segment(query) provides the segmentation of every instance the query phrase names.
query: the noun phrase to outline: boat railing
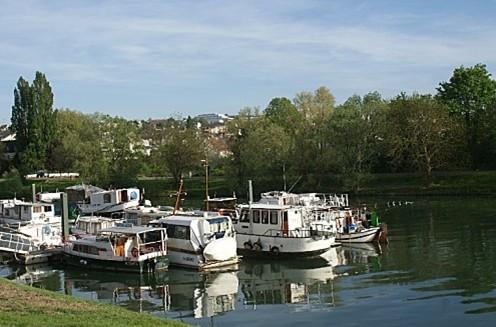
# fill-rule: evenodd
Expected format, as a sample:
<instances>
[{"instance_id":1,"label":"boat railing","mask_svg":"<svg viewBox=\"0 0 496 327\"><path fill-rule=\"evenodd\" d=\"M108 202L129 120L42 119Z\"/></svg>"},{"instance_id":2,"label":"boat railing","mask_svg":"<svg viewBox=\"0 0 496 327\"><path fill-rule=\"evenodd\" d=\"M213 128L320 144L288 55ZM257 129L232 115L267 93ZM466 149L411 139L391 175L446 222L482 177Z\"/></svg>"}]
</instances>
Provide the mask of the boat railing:
<instances>
[{"instance_id":1,"label":"boat railing","mask_svg":"<svg viewBox=\"0 0 496 327\"><path fill-rule=\"evenodd\" d=\"M310 228L305 228L289 230L274 229L270 229L265 232L263 236L279 237L296 238L304 238L324 236L329 236L335 233L331 233L322 228L322 229L315 225Z\"/></svg>"}]
</instances>

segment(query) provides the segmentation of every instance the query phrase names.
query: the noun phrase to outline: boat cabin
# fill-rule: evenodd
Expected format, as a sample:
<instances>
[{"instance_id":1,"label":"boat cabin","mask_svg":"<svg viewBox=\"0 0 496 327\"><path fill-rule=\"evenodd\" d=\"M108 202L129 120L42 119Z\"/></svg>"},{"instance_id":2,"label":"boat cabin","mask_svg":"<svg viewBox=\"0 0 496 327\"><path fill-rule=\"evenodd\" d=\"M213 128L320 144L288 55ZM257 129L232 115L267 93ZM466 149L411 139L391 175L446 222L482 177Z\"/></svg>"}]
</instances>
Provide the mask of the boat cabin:
<instances>
[{"instance_id":1,"label":"boat cabin","mask_svg":"<svg viewBox=\"0 0 496 327\"><path fill-rule=\"evenodd\" d=\"M78 218L75 224L71 229L71 233L76 235L95 235L103 229L114 227L118 223L123 223L123 220L108 218L109 217L91 216L84 216Z\"/></svg>"},{"instance_id":2,"label":"boat cabin","mask_svg":"<svg viewBox=\"0 0 496 327\"><path fill-rule=\"evenodd\" d=\"M287 205L256 203L249 205L242 205L239 207L240 215L239 223L235 224L235 228L238 233L260 235L285 236L297 235L297 230L304 229L305 225L301 208Z\"/></svg>"},{"instance_id":3,"label":"boat cabin","mask_svg":"<svg viewBox=\"0 0 496 327\"><path fill-rule=\"evenodd\" d=\"M166 250L166 239L165 230L161 228L153 228L142 226L115 226L100 230L99 234L94 237L88 238L83 238L72 242L72 252L86 254L94 255L100 258L106 258L120 257L129 259L136 258L142 255L155 252L161 252Z\"/></svg>"},{"instance_id":4,"label":"boat cabin","mask_svg":"<svg viewBox=\"0 0 496 327\"><path fill-rule=\"evenodd\" d=\"M53 222L56 220L60 223L60 217L55 217L54 204L25 202L14 199L12 200L4 200L0 201L0 223L8 224L38 222Z\"/></svg>"},{"instance_id":5,"label":"boat cabin","mask_svg":"<svg viewBox=\"0 0 496 327\"><path fill-rule=\"evenodd\" d=\"M140 200L140 190L137 188L128 188L124 189L119 189L97 192L91 193L84 203L79 203L79 208L83 213L104 212L109 213L121 211L130 207L138 207Z\"/></svg>"},{"instance_id":6,"label":"boat cabin","mask_svg":"<svg viewBox=\"0 0 496 327\"><path fill-rule=\"evenodd\" d=\"M234 237L234 231L230 217L217 215L213 216L195 215L174 215L153 221L148 225L158 227L162 227L167 229L168 243L170 247L184 249L196 252L204 247L213 240L225 237Z\"/></svg>"}]
</instances>

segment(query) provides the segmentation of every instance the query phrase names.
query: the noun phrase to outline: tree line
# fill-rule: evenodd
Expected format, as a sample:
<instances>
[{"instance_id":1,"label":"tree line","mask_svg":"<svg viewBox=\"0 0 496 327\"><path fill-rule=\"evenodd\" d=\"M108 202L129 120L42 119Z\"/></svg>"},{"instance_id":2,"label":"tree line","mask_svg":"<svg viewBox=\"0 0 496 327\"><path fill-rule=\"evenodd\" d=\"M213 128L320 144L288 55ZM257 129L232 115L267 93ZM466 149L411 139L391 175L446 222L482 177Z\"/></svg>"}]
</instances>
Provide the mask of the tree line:
<instances>
[{"instance_id":1,"label":"tree line","mask_svg":"<svg viewBox=\"0 0 496 327\"><path fill-rule=\"evenodd\" d=\"M123 118L99 114L89 115L67 109L53 110L53 93L45 76L38 71L31 85L21 77L14 92L14 104L12 108L12 131L16 133L17 154L14 161L3 169L16 169L23 174L44 170L79 172L84 180L106 186L122 186L134 182L138 176L172 176L176 181L189 172L201 174L201 159L207 159L212 173L230 177L234 189L245 187L246 179L254 179L270 188L288 188L297 183L307 189L336 188L359 192L368 178L375 173L415 172L424 174L426 184L432 183L432 172L451 169L488 170L496 168L496 132L493 127L496 119L496 84L484 64L478 64L471 67L457 67L450 79L440 83L434 94L402 93L390 99L385 99L377 92L351 96L339 106L329 88L321 87L312 92L304 91L295 95L293 99L282 97L273 98L265 108L243 108L233 120L227 123L225 136L220 139L199 128L196 119L172 118L160 121L130 121ZM221 156L217 146L219 142L225 145L230 155ZM151 145L144 144L143 140L151 140Z\"/></svg>"}]
</instances>

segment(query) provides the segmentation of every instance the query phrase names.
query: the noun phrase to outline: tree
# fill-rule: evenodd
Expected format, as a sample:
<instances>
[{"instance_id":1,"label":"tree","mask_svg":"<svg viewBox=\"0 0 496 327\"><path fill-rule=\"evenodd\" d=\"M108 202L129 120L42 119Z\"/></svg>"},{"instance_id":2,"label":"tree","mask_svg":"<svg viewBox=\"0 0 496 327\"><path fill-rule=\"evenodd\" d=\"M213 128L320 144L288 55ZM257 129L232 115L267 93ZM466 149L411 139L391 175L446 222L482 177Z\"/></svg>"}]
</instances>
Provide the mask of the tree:
<instances>
[{"instance_id":1,"label":"tree","mask_svg":"<svg viewBox=\"0 0 496 327\"><path fill-rule=\"evenodd\" d=\"M389 145L390 155L396 163L412 168L423 173L428 184L432 183L432 172L437 169L450 167L456 163L462 138L460 134L463 130L458 122L449 115L444 105L429 95L421 95L415 94L411 96L402 94L391 102L387 117L389 124L387 138Z\"/></svg>"},{"instance_id":2,"label":"tree","mask_svg":"<svg viewBox=\"0 0 496 327\"><path fill-rule=\"evenodd\" d=\"M299 175L308 177L312 173L317 179L309 182L313 185L319 187L324 177L332 171L332 159L334 156L330 141L328 126L330 120L334 109L334 97L326 87L320 87L314 93L308 92L301 92L296 95L293 101L300 114L303 119L295 137L295 151L294 156L296 170Z\"/></svg>"},{"instance_id":3,"label":"tree","mask_svg":"<svg viewBox=\"0 0 496 327\"><path fill-rule=\"evenodd\" d=\"M78 172L84 181L92 183L102 184L106 184L108 180L107 170L108 166L102 147L102 141L101 132L99 124L102 122L103 118L97 115L89 115L66 109L57 111L56 124L56 140L51 148L49 158L49 167L54 170L61 171L61 170Z\"/></svg>"},{"instance_id":4,"label":"tree","mask_svg":"<svg viewBox=\"0 0 496 327\"><path fill-rule=\"evenodd\" d=\"M158 167L164 171L168 171L172 176L177 186L178 186L181 178L186 171L191 170L200 165L200 161L204 156L205 147L203 138L199 130L192 128L186 128L181 122L177 122L177 125L166 130L163 135L162 142L158 149L153 151L152 154Z\"/></svg>"},{"instance_id":5,"label":"tree","mask_svg":"<svg viewBox=\"0 0 496 327\"><path fill-rule=\"evenodd\" d=\"M17 87L14 91L14 104L12 108L12 130L16 133L17 147L18 153L17 160L17 164L23 173L31 171L45 168L47 159L47 153L54 139L55 129L55 113L53 109L53 94L50 85L45 76L40 72L36 72L35 79L31 85L21 77L17 83Z\"/></svg>"},{"instance_id":6,"label":"tree","mask_svg":"<svg viewBox=\"0 0 496 327\"><path fill-rule=\"evenodd\" d=\"M108 184L114 186L127 186L132 183L135 183L138 175L141 170L141 166L143 154L143 143L138 131L138 127L134 122L128 121L123 118L117 117L103 116L99 124L100 131L99 135L102 143L102 148L108 171Z\"/></svg>"},{"instance_id":7,"label":"tree","mask_svg":"<svg viewBox=\"0 0 496 327\"><path fill-rule=\"evenodd\" d=\"M482 144L482 139L486 133L483 123L488 114L489 109L496 100L496 82L491 77L484 64L478 64L474 66L466 68L462 66L455 69L452 76L448 82L442 82L437 89L438 93L437 95L441 102L447 105L450 112L453 116L461 119L464 121L467 134L468 147L472 158L472 166L475 168L485 164L482 160L485 150Z\"/></svg>"},{"instance_id":8,"label":"tree","mask_svg":"<svg viewBox=\"0 0 496 327\"><path fill-rule=\"evenodd\" d=\"M383 141L382 132L382 128L384 120L384 115L387 105L378 92L373 92L365 95L363 98L357 95L351 97L342 105L336 109L330 123L329 127L331 131L336 163L338 170L341 175L345 187L352 189L357 194L362 187L363 182L369 177L374 163L378 158Z\"/></svg>"},{"instance_id":9,"label":"tree","mask_svg":"<svg viewBox=\"0 0 496 327\"><path fill-rule=\"evenodd\" d=\"M264 111L264 115L272 122L284 128L288 131L294 132L301 118L300 114L295 106L289 99L284 97L280 98L273 98L270 102L267 107Z\"/></svg>"}]
</instances>

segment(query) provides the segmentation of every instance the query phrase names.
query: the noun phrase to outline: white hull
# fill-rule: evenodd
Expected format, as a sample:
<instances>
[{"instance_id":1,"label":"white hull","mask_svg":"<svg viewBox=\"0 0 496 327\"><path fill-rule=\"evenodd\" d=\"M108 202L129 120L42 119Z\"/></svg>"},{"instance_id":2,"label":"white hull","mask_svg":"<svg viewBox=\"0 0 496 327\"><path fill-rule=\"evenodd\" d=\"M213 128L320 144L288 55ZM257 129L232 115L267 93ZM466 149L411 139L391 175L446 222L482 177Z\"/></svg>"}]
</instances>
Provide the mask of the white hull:
<instances>
[{"instance_id":1,"label":"white hull","mask_svg":"<svg viewBox=\"0 0 496 327\"><path fill-rule=\"evenodd\" d=\"M380 228L378 227L372 227L358 232L346 233L342 233L338 232L336 239L338 241L344 243L364 243L373 242L380 230Z\"/></svg>"},{"instance_id":2,"label":"white hull","mask_svg":"<svg viewBox=\"0 0 496 327\"><path fill-rule=\"evenodd\" d=\"M292 254L309 255L322 253L326 251L335 244L335 237L295 237L271 236L244 234L238 233L236 236L238 250L239 249L252 252L254 254L258 253L273 254ZM255 243L262 245L260 250Z\"/></svg>"},{"instance_id":3,"label":"white hull","mask_svg":"<svg viewBox=\"0 0 496 327\"><path fill-rule=\"evenodd\" d=\"M185 252L184 250L176 249L168 247L168 256L170 265L198 270L205 270L233 265L239 263L239 257L235 257L227 260L219 261L204 261L204 256L200 253L196 254L196 253Z\"/></svg>"},{"instance_id":4,"label":"white hull","mask_svg":"<svg viewBox=\"0 0 496 327\"><path fill-rule=\"evenodd\" d=\"M139 206L139 201L131 201L126 203L116 204L99 204L95 205L87 204L79 204L79 208L82 214L105 213L121 212L126 209L133 208Z\"/></svg>"}]
</instances>

